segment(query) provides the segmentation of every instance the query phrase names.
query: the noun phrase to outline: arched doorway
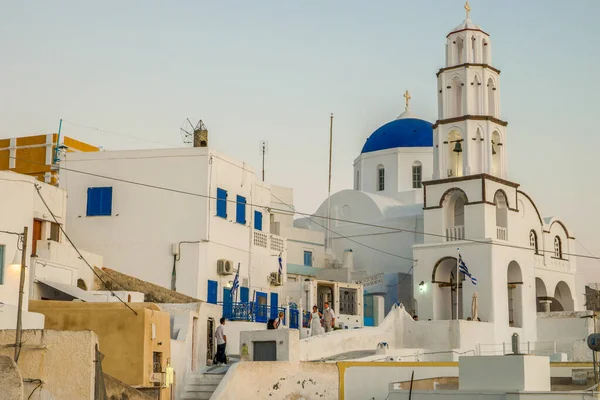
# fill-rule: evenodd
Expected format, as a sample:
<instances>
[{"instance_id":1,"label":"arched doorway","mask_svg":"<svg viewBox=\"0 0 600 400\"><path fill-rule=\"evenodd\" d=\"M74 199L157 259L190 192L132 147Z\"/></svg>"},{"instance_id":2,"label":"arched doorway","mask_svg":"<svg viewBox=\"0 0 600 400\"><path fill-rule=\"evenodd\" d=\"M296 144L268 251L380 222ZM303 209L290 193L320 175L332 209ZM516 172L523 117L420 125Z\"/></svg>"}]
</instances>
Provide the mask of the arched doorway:
<instances>
[{"instance_id":1,"label":"arched doorway","mask_svg":"<svg viewBox=\"0 0 600 400\"><path fill-rule=\"evenodd\" d=\"M509 326L514 327L523 327L523 292L522 294L523 281L521 269L519 265L516 261L511 261L508 266L507 273L507 284L508 312Z\"/></svg>"},{"instance_id":2,"label":"arched doorway","mask_svg":"<svg viewBox=\"0 0 600 400\"><path fill-rule=\"evenodd\" d=\"M544 282L540 277L536 277L535 281L536 287L536 306L537 312L545 312L549 311L549 305L551 301L548 297L546 286Z\"/></svg>"},{"instance_id":3,"label":"arched doorway","mask_svg":"<svg viewBox=\"0 0 600 400\"><path fill-rule=\"evenodd\" d=\"M434 314L436 319L441 320L447 320L456 319L457 303L458 299L458 316L462 319L463 311L462 287L464 279L464 274L459 273L458 288L458 297L457 294L457 281L456 277L457 271L457 262L455 257L446 257L439 260L436 264L433 271L434 307Z\"/></svg>"},{"instance_id":4,"label":"arched doorway","mask_svg":"<svg viewBox=\"0 0 600 400\"><path fill-rule=\"evenodd\" d=\"M562 306L563 311L574 311L574 302L572 296L571 291L567 283L563 281L560 281L555 288L554 297L558 303Z\"/></svg>"}]
</instances>

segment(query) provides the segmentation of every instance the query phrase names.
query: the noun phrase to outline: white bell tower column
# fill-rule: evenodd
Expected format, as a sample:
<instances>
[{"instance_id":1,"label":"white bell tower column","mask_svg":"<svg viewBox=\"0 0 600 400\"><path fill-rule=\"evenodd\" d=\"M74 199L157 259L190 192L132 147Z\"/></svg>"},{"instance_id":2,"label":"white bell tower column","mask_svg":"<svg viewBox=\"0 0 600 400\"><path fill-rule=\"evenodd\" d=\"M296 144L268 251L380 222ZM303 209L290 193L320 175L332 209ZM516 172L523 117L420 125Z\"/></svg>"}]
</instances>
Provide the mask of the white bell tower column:
<instances>
[{"instance_id":1,"label":"white bell tower column","mask_svg":"<svg viewBox=\"0 0 600 400\"><path fill-rule=\"evenodd\" d=\"M446 52L446 66L437 72L438 84L438 119L434 125L434 179L440 179L485 173L501 178L506 179L506 158L505 151L507 122L500 120L500 100L499 79L500 71L491 65L492 56L490 36L469 19L470 8L468 2L465 5L466 19L447 35Z\"/></svg>"}]
</instances>

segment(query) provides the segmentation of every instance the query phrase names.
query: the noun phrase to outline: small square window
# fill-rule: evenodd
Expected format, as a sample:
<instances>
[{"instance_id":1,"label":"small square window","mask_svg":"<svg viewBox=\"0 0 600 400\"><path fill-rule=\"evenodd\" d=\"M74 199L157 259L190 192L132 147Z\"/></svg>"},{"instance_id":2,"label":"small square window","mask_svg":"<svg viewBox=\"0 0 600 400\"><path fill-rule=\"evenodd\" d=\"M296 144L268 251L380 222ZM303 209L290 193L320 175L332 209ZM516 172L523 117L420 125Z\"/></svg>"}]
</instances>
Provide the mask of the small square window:
<instances>
[{"instance_id":1,"label":"small square window","mask_svg":"<svg viewBox=\"0 0 600 400\"><path fill-rule=\"evenodd\" d=\"M112 201L113 187L97 187L95 188L88 188L87 197L87 205L86 216L110 216L112 213Z\"/></svg>"}]
</instances>

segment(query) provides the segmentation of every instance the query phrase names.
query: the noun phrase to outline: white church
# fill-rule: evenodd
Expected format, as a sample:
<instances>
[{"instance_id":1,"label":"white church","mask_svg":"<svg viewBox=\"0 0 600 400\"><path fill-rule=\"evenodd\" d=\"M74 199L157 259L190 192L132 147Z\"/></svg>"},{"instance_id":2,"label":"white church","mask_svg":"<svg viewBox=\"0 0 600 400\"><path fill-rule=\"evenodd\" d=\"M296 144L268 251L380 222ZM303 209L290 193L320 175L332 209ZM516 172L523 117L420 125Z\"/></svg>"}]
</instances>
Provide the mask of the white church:
<instances>
[{"instance_id":1,"label":"white church","mask_svg":"<svg viewBox=\"0 0 600 400\"><path fill-rule=\"evenodd\" d=\"M398 301L418 314L420 322L472 318L472 297L477 292L479 319L493 324L495 339L508 341L512 333L517 332L527 340L537 340L536 312L583 310L584 303L584 285L576 279L575 243L573 233L561 219L543 215L530 195L507 176L508 123L501 118L500 95L500 71L492 63L492 41L489 34L469 19L467 10L467 18L446 36L445 65L437 73L438 120L433 124L418 117L409 108L410 93L405 92L406 110L394 120L382 126L370 135L354 163L354 189L336 193L324 201L311 219L296 220L296 226L317 230L324 229L313 220L331 215L332 253L340 260L346 249L353 249L355 269L365 271L368 276L384 276L377 285L365 287L367 306L369 294L385 295L387 311ZM457 270L458 251L477 284Z\"/></svg>"}]
</instances>

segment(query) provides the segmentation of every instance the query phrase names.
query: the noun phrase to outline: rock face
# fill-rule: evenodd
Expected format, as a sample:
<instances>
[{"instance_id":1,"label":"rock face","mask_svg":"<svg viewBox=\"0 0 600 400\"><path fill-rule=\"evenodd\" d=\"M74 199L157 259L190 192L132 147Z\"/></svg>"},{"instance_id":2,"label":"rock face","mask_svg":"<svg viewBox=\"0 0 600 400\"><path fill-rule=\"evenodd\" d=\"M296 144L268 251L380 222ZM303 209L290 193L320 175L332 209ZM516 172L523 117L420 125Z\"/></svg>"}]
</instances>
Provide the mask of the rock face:
<instances>
[{"instance_id":1,"label":"rock face","mask_svg":"<svg viewBox=\"0 0 600 400\"><path fill-rule=\"evenodd\" d=\"M0 355L0 400L23 400L23 384L22 377L15 362L9 357Z\"/></svg>"}]
</instances>

